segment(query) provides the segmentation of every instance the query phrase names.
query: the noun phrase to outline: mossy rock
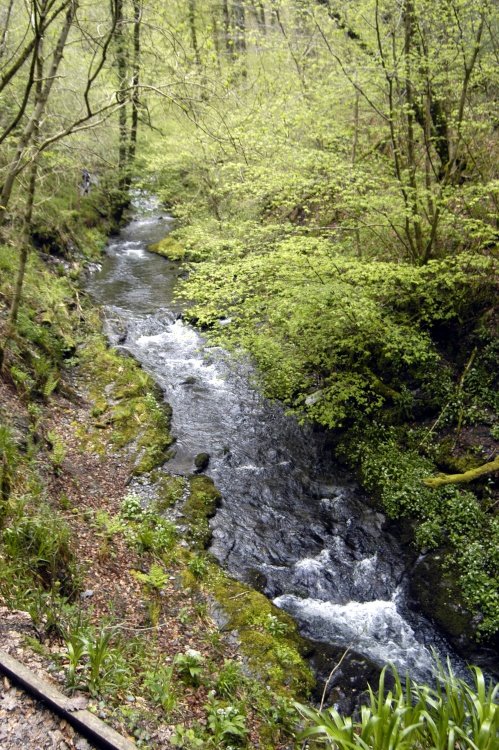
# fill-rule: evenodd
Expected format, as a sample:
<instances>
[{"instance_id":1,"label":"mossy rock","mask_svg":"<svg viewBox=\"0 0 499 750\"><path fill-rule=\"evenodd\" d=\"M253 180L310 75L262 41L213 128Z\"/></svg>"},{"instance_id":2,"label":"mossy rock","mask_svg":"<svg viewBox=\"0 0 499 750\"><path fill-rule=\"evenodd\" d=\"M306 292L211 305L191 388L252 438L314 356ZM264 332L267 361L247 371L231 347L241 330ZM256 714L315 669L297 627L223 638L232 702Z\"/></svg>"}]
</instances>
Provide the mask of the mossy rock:
<instances>
[{"instance_id":1,"label":"mossy rock","mask_svg":"<svg viewBox=\"0 0 499 750\"><path fill-rule=\"evenodd\" d=\"M208 573L205 578L204 587L212 595L221 614L222 630L235 633L251 672L279 693L291 693L296 696L308 696L314 684L313 673L304 658L307 648L305 642L298 633L296 624L289 615L276 607L262 594L252 589L245 584L231 578L214 564L209 564Z\"/></svg>"},{"instance_id":2,"label":"mossy rock","mask_svg":"<svg viewBox=\"0 0 499 750\"><path fill-rule=\"evenodd\" d=\"M192 543L199 548L204 549L210 544L212 533L209 524L209 519L214 516L221 499L221 494L214 484L212 479L204 475L194 475L189 478L189 494L183 506L183 514L189 527L188 535Z\"/></svg>"},{"instance_id":3,"label":"mossy rock","mask_svg":"<svg viewBox=\"0 0 499 750\"><path fill-rule=\"evenodd\" d=\"M441 441L438 447L436 458L438 468L446 473L464 473L469 470L479 467L485 461L478 455L468 451L459 455L454 455L452 451L454 440L448 437Z\"/></svg>"},{"instance_id":4,"label":"mossy rock","mask_svg":"<svg viewBox=\"0 0 499 750\"><path fill-rule=\"evenodd\" d=\"M147 250L151 252L162 256L174 261L182 261L185 257L185 251L178 241L170 236L168 236L158 242L148 245Z\"/></svg>"},{"instance_id":5,"label":"mossy rock","mask_svg":"<svg viewBox=\"0 0 499 750\"><path fill-rule=\"evenodd\" d=\"M200 473L204 471L208 466L210 459L209 453L200 453L195 456L194 463L196 469L196 473Z\"/></svg>"},{"instance_id":6,"label":"mossy rock","mask_svg":"<svg viewBox=\"0 0 499 750\"><path fill-rule=\"evenodd\" d=\"M151 480L155 485L155 496L154 507L157 512L161 513L173 506L182 499L187 488L187 482L186 477L162 473L158 471L153 473Z\"/></svg>"},{"instance_id":7,"label":"mossy rock","mask_svg":"<svg viewBox=\"0 0 499 750\"><path fill-rule=\"evenodd\" d=\"M104 433L102 439L92 435L89 441L92 445L102 440L110 441L119 449L132 444L135 448L133 474L144 474L163 464L169 457L168 450L174 442L170 432L171 407L163 401L163 395L149 375L143 371L139 364L131 358L122 356L116 351L108 347L103 336L99 335L89 339L80 354L81 364L88 376L91 397L94 401L92 415L98 418L94 426ZM106 393L107 399L102 396Z\"/></svg>"},{"instance_id":8,"label":"mossy rock","mask_svg":"<svg viewBox=\"0 0 499 750\"><path fill-rule=\"evenodd\" d=\"M442 551L428 554L418 562L411 577L411 594L415 599L418 607L429 619L434 621L447 635L457 650L462 651L476 642L476 622L474 628L472 615L463 603L456 577L448 570L444 568L445 555Z\"/></svg>"}]
</instances>

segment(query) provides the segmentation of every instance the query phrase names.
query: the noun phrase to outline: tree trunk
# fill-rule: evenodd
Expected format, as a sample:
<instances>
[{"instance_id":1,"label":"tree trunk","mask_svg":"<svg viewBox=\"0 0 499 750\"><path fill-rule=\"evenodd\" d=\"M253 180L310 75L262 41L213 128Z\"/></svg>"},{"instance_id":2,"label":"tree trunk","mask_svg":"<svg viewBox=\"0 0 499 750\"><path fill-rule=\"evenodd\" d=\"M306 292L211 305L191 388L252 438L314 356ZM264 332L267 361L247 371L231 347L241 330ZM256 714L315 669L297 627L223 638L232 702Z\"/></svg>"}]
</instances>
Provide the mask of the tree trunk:
<instances>
[{"instance_id":1,"label":"tree trunk","mask_svg":"<svg viewBox=\"0 0 499 750\"><path fill-rule=\"evenodd\" d=\"M201 66L201 62L198 43L197 37L196 26L196 0L188 0L188 19L192 46L194 54L196 64L199 68Z\"/></svg>"},{"instance_id":2,"label":"tree trunk","mask_svg":"<svg viewBox=\"0 0 499 750\"><path fill-rule=\"evenodd\" d=\"M31 242L31 226L36 186L38 162L36 155L31 162L28 187L28 192L25 206L22 236L17 277L3 344L0 348L0 372L3 366L8 345L13 335L17 322L30 246ZM36 66L36 91L35 106L43 95L43 38L36 47L37 51ZM36 144L39 134L39 121L36 120L33 132L33 140Z\"/></svg>"},{"instance_id":3,"label":"tree trunk","mask_svg":"<svg viewBox=\"0 0 499 750\"><path fill-rule=\"evenodd\" d=\"M357 154L359 130L359 107L360 93L356 88L355 92L354 111L354 133L353 137L351 161L352 161L352 166L355 166ZM362 251L359 227L357 220L355 222L355 240L357 257L362 259Z\"/></svg>"},{"instance_id":4,"label":"tree trunk","mask_svg":"<svg viewBox=\"0 0 499 750\"><path fill-rule=\"evenodd\" d=\"M499 471L499 456L494 459L494 460L483 465L460 474L453 474L449 475L443 474L433 477L424 479L422 483L431 488L437 488L449 484L454 484L467 483L486 475Z\"/></svg>"},{"instance_id":5,"label":"tree trunk","mask_svg":"<svg viewBox=\"0 0 499 750\"><path fill-rule=\"evenodd\" d=\"M234 15L235 41L235 48L240 53L244 53L246 50L246 22L244 0L236 0L233 11Z\"/></svg>"},{"instance_id":6,"label":"tree trunk","mask_svg":"<svg viewBox=\"0 0 499 750\"><path fill-rule=\"evenodd\" d=\"M227 52L229 56L233 56L234 52L234 46L233 41L231 37L231 24L228 0L222 0L222 9L223 19L224 35L225 45Z\"/></svg>"},{"instance_id":7,"label":"tree trunk","mask_svg":"<svg viewBox=\"0 0 499 750\"><path fill-rule=\"evenodd\" d=\"M138 129L138 119L140 102L139 97L140 71L141 34L142 0L133 0L134 15L133 38L133 55L132 78L131 117L130 142L129 144L128 157L130 164L134 160L136 152Z\"/></svg>"},{"instance_id":8,"label":"tree trunk","mask_svg":"<svg viewBox=\"0 0 499 750\"><path fill-rule=\"evenodd\" d=\"M71 0L62 29L61 29L53 55L50 69L41 89L41 94L36 98L34 109L19 139L14 157L10 165L0 196L0 225L5 216L7 208L17 176L23 169L22 161L27 147L31 141L41 119L51 92L52 86L55 80L58 68L63 56L64 49L73 20L79 3L78 0Z\"/></svg>"},{"instance_id":9,"label":"tree trunk","mask_svg":"<svg viewBox=\"0 0 499 750\"><path fill-rule=\"evenodd\" d=\"M415 150L414 125L414 114L415 110L413 90L411 56L413 51L414 13L413 0L406 0L404 11L404 54L405 70L406 132L407 144L406 142L408 179L410 191L409 196L409 202L411 210L411 221L417 258L421 262L424 256L423 241L416 175L417 168Z\"/></svg>"},{"instance_id":10,"label":"tree trunk","mask_svg":"<svg viewBox=\"0 0 499 750\"><path fill-rule=\"evenodd\" d=\"M123 0L116 0L115 8L116 18L116 31L115 31L117 43L116 52L116 60L118 83L117 99L120 106L118 118L119 118L119 138L118 161L118 171L119 175L118 182L119 188L123 191L127 189L127 172L129 148L128 136L126 103L127 67L127 58L124 31L124 25Z\"/></svg>"},{"instance_id":11,"label":"tree trunk","mask_svg":"<svg viewBox=\"0 0 499 750\"><path fill-rule=\"evenodd\" d=\"M7 44L7 36L14 0L10 0L7 8L2 19L2 33L0 39L0 60L5 53L6 48Z\"/></svg>"},{"instance_id":12,"label":"tree trunk","mask_svg":"<svg viewBox=\"0 0 499 750\"><path fill-rule=\"evenodd\" d=\"M212 34L213 42L216 53L217 65L220 72L221 69L221 54L220 45L219 28L216 11L212 9L211 19L212 23Z\"/></svg>"}]
</instances>

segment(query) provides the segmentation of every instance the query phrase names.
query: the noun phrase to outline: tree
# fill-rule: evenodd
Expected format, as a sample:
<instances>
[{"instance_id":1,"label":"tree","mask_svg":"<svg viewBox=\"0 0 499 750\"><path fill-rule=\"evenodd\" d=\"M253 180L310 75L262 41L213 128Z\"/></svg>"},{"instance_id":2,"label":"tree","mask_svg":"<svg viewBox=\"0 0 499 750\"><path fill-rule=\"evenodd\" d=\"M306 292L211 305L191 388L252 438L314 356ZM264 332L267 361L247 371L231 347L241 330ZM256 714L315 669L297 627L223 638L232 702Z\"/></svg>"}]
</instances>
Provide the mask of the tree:
<instances>
[{"instance_id":1,"label":"tree","mask_svg":"<svg viewBox=\"0 0 499 750\"><path fill-rule=\"evenodd\" d=\"M78 0L68 0L65 4L66 11L52 55L51 64L42 86L38 89L33 102L32 110L17 142L14 156L6 172L0 194L0 224L6 212L16 178L26 165L26 151L30 144L34 134L37 130L47 104L61 62L68 37L78 6ZM34 33L32 49L32 57L33 61L28 82L29 90L32 87L41 45L46 27L45 19L49 9L50 0L43 0L39 8L35 1L32 5Z\"/></svg>"},{"instance_id":2,"label":"tree","mask_svg":"<svg viewBox=\"0 0 499 750\"><path fill-rule=\"evenodd\" d=\"M24 22L28 40L21 48L12 42L12 54L7 53L1 85L8 93L13 86L23 92L20 103L11 110L3 125L2 138L4 142L3 181L0 191L0 224L5 221L16 183L24 171L28 172L25 206L21 213L22 230L19 234L19 267L6 331L0 351L0 363L4 358L5 349L16 325L30 243L31 223L37 182L39 157L60 142L89 128L97 127L117 109L124 108L123 102L110 95L108 90L93 96L106 65L111 41L115 34L117 22L116 13L98 19L94 30L95 19L85 14L85 21L79 21L78 11L82 6L79 0L64 0L58 4L55 0L32 0L28 14L17 19ZM77 75L74 81L74 94L78 107L66 105L67 89L58 90L58 81L63 79L74 60L81 70L81 59L77 61L78 53L83 50L91 53L83 58L88 66L84 77ZM100 21L108 22L103 33ZM68 48L70 39L73 45Z\"/></svg>"},{"instance_id":3,"label":"tree","mask_svg":"<svg viewBox=\"0 0 499 750\"><path fill-rule=\"evenodd\" d=\"M399 238L408 257L418 263L425 263L443 251L439 229L456 191L468 178L468 173L476 168L479 157L469 127L474 110L480 103L482 82L493 44L495 12L488 0L449 0L437 6L430 0L405 0L400 6L390 0L376 0L366 3L356 3L349 13L332 1L327 3L330 19L351 42L350 47L356 54L356 76L348 72L343 57L333 49L322 27L321 33L331 53L350 82L381 119L389 133L390 154L403 205L403 230ZM372 95L373 85L382 86L383 97ZM380 68L384 83L376 79Z\"/></svg>"}]
</instances>

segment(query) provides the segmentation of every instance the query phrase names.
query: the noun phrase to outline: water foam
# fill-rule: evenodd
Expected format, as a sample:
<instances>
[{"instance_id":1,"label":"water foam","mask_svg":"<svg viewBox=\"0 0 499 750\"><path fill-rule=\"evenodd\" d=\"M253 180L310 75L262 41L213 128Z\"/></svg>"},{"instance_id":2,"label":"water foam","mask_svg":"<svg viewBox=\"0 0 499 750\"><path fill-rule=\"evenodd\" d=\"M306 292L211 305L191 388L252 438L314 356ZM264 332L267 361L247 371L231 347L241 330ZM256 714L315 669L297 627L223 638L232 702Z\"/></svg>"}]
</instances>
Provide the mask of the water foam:
<instances>
[{"instance_id":1,"label":"water foam","mask_svg":"<svg viewBox=\"0 0 499 750\"><path fill-rule=\"evenodd\" d=\"M391 600L377 600L365 602L351 601L343 605L311 598L301 599L293 595L282 595L273 600L277 607L285 610L300 621L304 631L325 642L333 642L343 647L348 647L381 664L391 662L403 670L408 668L416 674L426 674L432 670L432 656L429 650L419 642L412 628L397 610L396 601L397 592Z\"/></svg>"}]
</instances>

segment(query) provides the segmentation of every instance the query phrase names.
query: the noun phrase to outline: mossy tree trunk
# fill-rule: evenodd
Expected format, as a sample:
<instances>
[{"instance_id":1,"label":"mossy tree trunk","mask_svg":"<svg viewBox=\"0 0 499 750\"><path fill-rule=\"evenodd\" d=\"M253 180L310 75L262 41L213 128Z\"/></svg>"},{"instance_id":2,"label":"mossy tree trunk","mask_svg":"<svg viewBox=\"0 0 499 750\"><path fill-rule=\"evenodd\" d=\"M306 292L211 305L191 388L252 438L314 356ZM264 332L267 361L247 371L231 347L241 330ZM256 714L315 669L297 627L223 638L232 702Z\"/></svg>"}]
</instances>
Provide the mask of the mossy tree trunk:
<instances>
[{"instance_id":1,"label":"mossy tree trunk","mask_svg":"<svg viewBox=\"0 0 499 750\"><path fill-rule=\"evenodd\" d=\"M131 114L131 118L130 139L128 151L128 159L131 164L135 158L138 132L140 99L139 100L141 42L142 0L133 0L133 11L134 15L133 28L133 52L132 75Z\"/></svg>"}]
</instances>

